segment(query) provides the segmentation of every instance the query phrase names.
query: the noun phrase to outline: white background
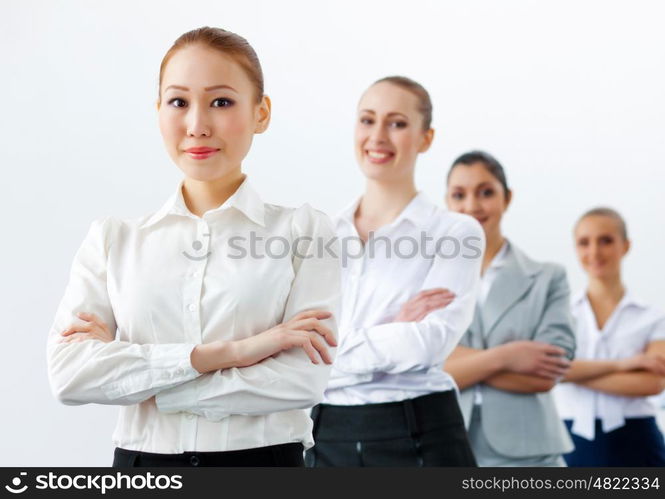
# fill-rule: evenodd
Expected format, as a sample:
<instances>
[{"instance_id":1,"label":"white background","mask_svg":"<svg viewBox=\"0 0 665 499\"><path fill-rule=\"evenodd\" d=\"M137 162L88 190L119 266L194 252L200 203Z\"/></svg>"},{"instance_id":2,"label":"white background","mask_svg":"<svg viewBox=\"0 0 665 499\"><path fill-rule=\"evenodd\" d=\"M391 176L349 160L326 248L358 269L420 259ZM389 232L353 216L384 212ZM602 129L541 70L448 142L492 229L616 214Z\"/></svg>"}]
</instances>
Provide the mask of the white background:
<instances>
[{"instance_id":1,"label":"white background","mask_svg":"<svg viewBox=\"0 0 665 499\"><path fill-rule=\"evenodd\" d=\"M104 215L137 216L156 210L174 190L181 174L163 151L155 109L158 67L164 53L180 33L204 25L224 27L245 36L260 55L274 112L271 128L256 140L244 167L265 200L286 205L310 204L334 214L362 191L363 180L355 164L352 147L355 106L361 93L375 78L401 73L422 82L433 96L436 138L432 149L418 161L417 185L439 203L443 200L446 170L455 156L472 148L485 148L503 163L516 196L504 224L505 234L535 258L560 262L567 267L572 288L579 289L585 282L573 255L570 230L578 214L599 203L614 206L626 216L634 245L625 267L625 283L646 300L665 308L662 250L665 242L661 199L665 184L665 9L660 1L403 1L117 1L109 1L28 1L7 3L0 18L1 94L5 106L0 115L1 212L3 233L0 291L3 323L0 368L2 466L110 465L116 408L98 406L64 407L49 392L45 364L45 339L67 279L72 258L93 219Z\"/></svg>"}]
</instances>

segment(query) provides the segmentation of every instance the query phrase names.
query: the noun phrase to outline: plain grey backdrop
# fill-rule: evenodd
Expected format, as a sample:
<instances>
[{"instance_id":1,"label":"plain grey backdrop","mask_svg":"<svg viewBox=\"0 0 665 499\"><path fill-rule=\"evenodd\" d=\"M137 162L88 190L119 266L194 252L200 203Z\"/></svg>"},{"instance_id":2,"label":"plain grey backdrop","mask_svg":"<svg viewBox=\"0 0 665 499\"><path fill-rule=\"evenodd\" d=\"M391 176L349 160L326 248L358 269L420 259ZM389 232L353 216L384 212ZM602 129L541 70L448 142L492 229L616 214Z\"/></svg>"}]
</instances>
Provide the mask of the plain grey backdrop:
<instances>
[{"instance_id":1,"label":"plain grey backdrop","mask_svg":"<svg viewBox=\"0 0 665 499\"><path fill-rule=\"evenodd\" d=\"M503 162L515 194L504 224L506 234L534 258L564 263L574 290L585 283L573 253L571 230L577 216L597 203L613 206L626 216L634 246L624 268L627 285L649 302L665 308L662 195L665 184L665 32L661 27L665 9L660 1L478 1L375 0L323 2L293 1L39 1L7 2L0 18L1 94L6 105L0 118L1 205L3 236L0 289L4 336L0 356L2 466L110 465L116 408L100 406L64 407L54 400L47 384L44 341L66 283L73 256L93 219L104 215L137 216L156 210L173 191L181 174L165 153L158 130L155 105L159 62L170 45L182 32L204 25L224 27L247 37L261 59L274 114L269 131L257 138L244 166L265 200L295 207L307 201L333 215L361 192L364 181L355 164L352 140L356 104L362 91L378 77L404 73L424 84L433 97L436 137L432 149L420 159L417 169L418 186L439 203L443 200L446 170L454 157L471 148L485 148Z\"/></svg>"}]
</instances>

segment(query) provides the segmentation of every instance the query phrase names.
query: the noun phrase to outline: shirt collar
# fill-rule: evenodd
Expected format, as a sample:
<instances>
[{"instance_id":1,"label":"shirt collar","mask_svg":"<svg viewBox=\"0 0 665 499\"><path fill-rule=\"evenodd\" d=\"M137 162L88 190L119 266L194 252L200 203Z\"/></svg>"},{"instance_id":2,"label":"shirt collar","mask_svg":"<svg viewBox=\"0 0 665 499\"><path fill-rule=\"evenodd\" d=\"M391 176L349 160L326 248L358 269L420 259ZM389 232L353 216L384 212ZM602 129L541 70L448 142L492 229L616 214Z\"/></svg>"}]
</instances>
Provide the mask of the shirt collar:
<instances>
[{"instance_id":1,"label":"shirt collar","mask_svg":"<svg viewBox=\"0 0 665 499\"><path fill-rule=\"evenodd\" d=\"M261 226L265 227L265 206L263 202L251 185L247 177L243 181L236 191L223 204L216 208L207 211L204 216L210 213L218 213L231 207L235 208L241 212L248 218ZM184 179L180 181L176 190L168 199L165 204L144 223L140 228L146 228L160 221L169 215L173 215L186 216L192 218L198 218L190 212L186 205L182 192L182 188L184 183Z\"/></svg>"},{"instance_id":2,"label":"shirt collar","mask_svg":"<svg viewBox=\"0 0 665 499\"><path fill-rule=\"evenodd\" d=\"M433 212L435 208L424 192L419 191L416 195L407 205L393 222L388 225L397 226L403 220L408 220L418 227L423 227ZM362 196L354 201L339 213L337 217L337 225L344 222L354 225L354 216L362 197Z\"/></svg>"},{"instance_id":3,"label":"shirt collar","mask_svg":"<svg viewBox=\"0 0 665 499\"><path fill-rule=\"evenodd\" d=\"M509 243L507 239L505 239L503 244L499 251L493 258L489 265L488 269L497 269L501 267L505 264L506 259L509 248Z\"/></svg>"},{"instance_id":4,"label":"shirt collar","mask_svg":"<svg viewBox=\"0 0 665 499\"><path fill-rule=\"evenodd\" d=\"M623 297L617 306L617 309L620 309L628 307L633 306L640 308L647 308L647 304L635 295L627 288ZM586 287L575 294L572 299L572 304L575 306L579 306L588 301L587 292Z\"/></svg>"}]
</instances>

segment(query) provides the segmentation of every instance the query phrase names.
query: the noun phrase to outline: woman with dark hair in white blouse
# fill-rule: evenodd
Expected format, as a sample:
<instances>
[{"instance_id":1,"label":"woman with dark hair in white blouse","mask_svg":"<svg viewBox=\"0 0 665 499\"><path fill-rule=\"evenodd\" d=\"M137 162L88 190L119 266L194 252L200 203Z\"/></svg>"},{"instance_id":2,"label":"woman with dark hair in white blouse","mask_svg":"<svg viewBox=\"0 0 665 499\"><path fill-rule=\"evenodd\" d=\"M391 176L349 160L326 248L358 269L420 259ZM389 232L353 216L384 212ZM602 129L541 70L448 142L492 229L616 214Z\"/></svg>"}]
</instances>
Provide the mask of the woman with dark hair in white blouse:
<instances>
[{"instance_id":1,"label":"woman with dark hair in white blouse","mask_svg":"<svg viewBox=\"0 0 665 499\"><path fill-rule=\"evenodd\" d=\"M160 127L168 153L185 175L175 192L157 212L135 219L108 218L94 222L75 257L70 278L50 332L48 348L49 377L54 395L65 404L99 403L122 406L114 436L114 466L303 466L303 450L313 445L308 409L321 400L328 378L337 328L333 318L339 299L339 263L336 257L313 247L335 237L328 217L306 205L296 209L264 203L240 168L255 135L266 130L270 119L270 99L264 95L260 64L251 46L241 36L216 28L203 28L183 34L165 56L160 70L158 108ZM270 248L268 242L273 239L287 245Z\"/></svg>"}]
</instances>

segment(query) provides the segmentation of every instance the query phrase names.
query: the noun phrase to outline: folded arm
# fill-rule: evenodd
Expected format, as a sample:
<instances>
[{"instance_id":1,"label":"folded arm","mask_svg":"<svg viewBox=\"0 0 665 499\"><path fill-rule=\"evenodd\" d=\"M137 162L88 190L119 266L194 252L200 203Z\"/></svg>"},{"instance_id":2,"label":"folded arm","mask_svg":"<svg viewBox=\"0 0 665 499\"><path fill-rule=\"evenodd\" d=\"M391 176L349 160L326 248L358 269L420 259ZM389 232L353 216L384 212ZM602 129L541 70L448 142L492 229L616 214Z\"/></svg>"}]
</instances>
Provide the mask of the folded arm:
<instances>
[{"instance_id":1,"label":"folded arm","mask_svg":"<svg viewBox=\"0 0 665 499\"><path fill-rule=\"evenodd\" d=\"M302 348L294 348L279 353L251 366L230 368L216 371L157 394L156 401L158 409L166 413L187 412L197 414L212 420L220 420L232 414L255 415L311 407L320 402L327 384L331 366L325 363L314 364ZM339 307L340 283L340 268L338 258L325 253L318 255L315 245L317 239L327 241L335 237L332 225L325 215L305 206L294 215L293 237L310 237L312 242L308 248L301 244L293 261L295 275L287 301L284 313L285 322L304 310L319 310L332 312L333 316L322 322L336 334L336 319Z\"/></svg>"},{"instance_id":2,"label":"folded arm","mask_svg":"<svg viewBox=\"0 0 665 499\"><path fill-rule=\"evenodd\" d=\"M94 311L107 325L114 338L117 327L106 286L106 266L107 244L110 220L94 221L87 235L75 256L65 294L60 303L48 337L47 352L48 375L52 391L58 400L69 405L91 403L125 405L134 404L150 398L159 391L196 378L199 374L191 365L190 356L195 344L153 344L141 345L120 341L103 342L98 340L62 343L62 333L73 323L77 322L77 313Z\"/></svg>"},{"instance_id":3,"label":"folded arm","mask_svg":"<svg viewBox=\"0 0 665 499\"><path fill-rule=\"evenodd\" d=\"M476 298L476 291L480 274L481 256L472 257L462 251L453 258L435 257L422 288L427 289L444 287L454 293L455 299L444 308L435 309L419 321L395 322L357 329L347 334L349 340L340 346L334 368L343 373L360 375L379 372L392 374L422 370L441 365L454 348L471 321ZM484 250L484 236L479 225L474 220L464 220L456 223L448 236L461 241L473 238L480 250Z\"/></svg>"}]
</instances>

